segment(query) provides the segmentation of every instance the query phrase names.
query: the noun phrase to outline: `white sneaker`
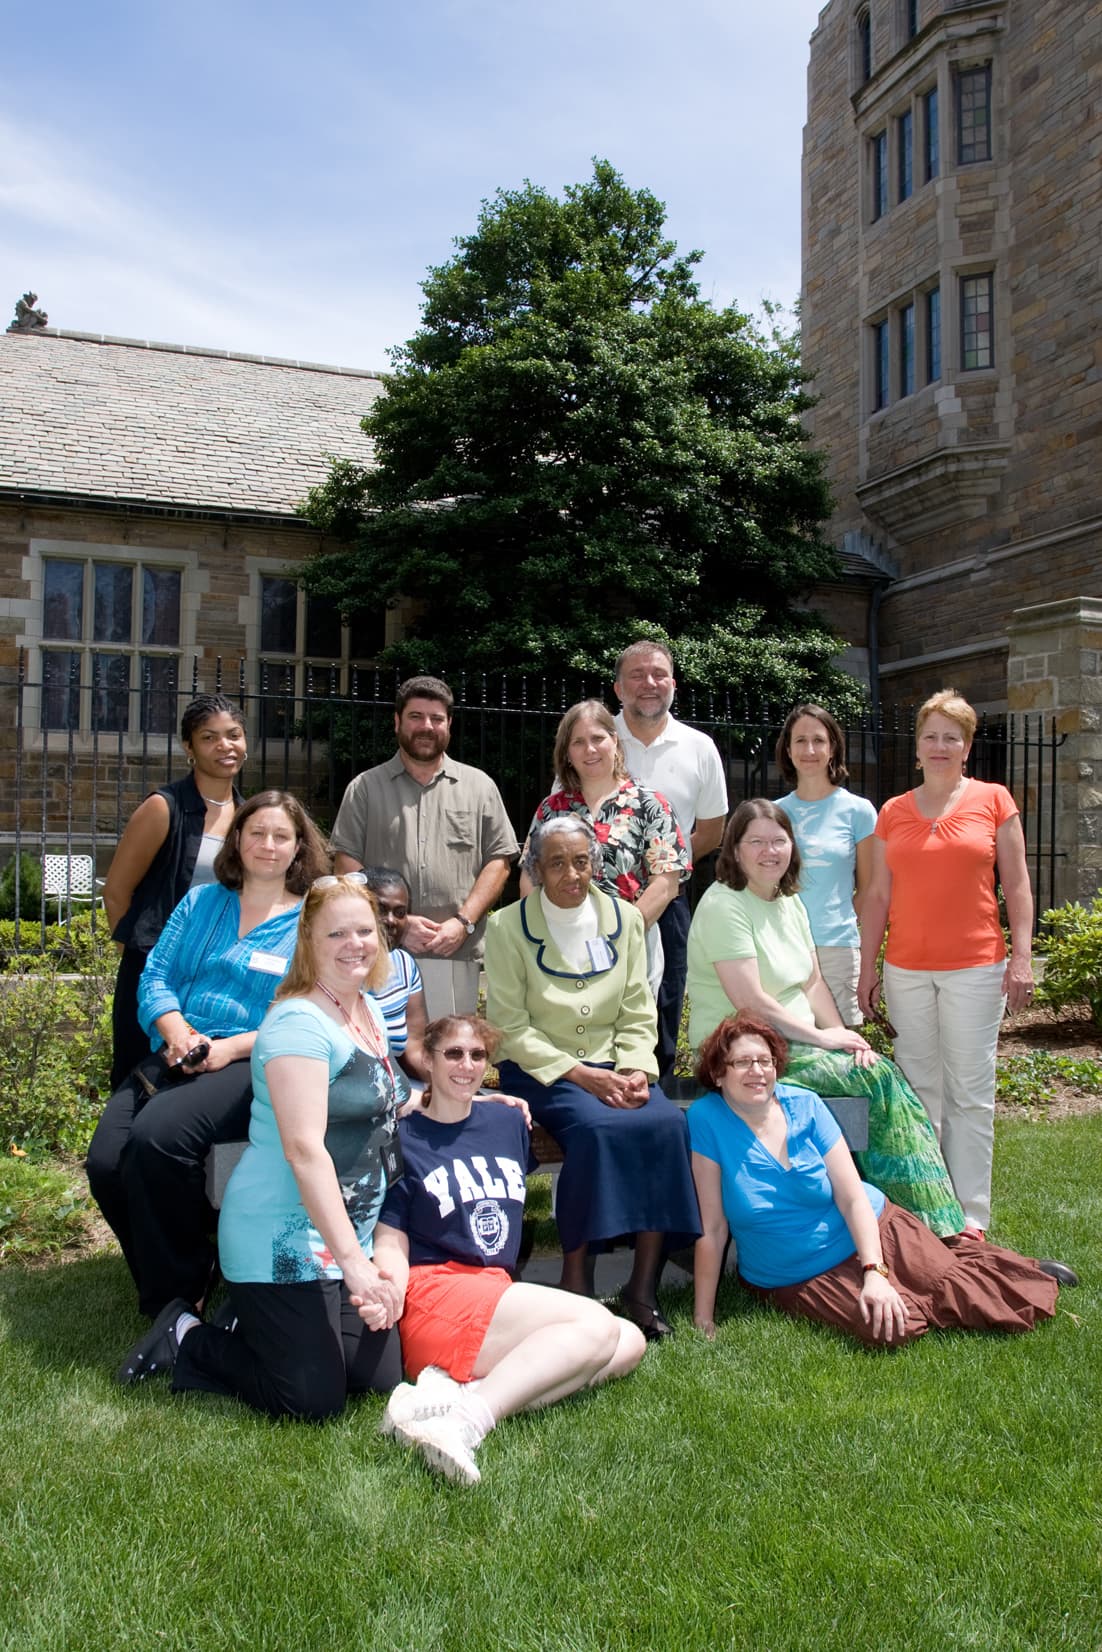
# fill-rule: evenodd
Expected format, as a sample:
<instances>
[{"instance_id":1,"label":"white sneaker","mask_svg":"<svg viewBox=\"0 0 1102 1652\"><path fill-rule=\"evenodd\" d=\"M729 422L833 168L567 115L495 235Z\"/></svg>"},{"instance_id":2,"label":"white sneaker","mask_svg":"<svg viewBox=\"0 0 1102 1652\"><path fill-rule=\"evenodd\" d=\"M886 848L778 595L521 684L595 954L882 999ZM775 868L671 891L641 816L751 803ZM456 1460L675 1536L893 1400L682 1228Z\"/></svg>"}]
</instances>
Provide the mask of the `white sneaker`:
<instances>
[{"instance_id":1,"label":"white sneaker","mask_svg":"<svg viewBox=\"0 0 1102 1652\"><path fill-rule=\"evenodd\" d=\"M397 1385L390 1395L380 1423L380 1431L384 1436L397 1439L405 1445L412 1445L411 1429L421 1421L446 1414L454 1405L460 1386L445 1373L431 1367L421 1373L416 1387L406 1381ZM424 1380L428 1371L434 1372L428 1381Z\"/></svg>"},{"instance_id":2,"label":"white sneaker","mask_svg":"<svg viewBox=\"0 0 1102 1652\"><path fill-rule=\"evenodd\" d=\"M474 1426L451 1407L441 1415L431 1416L412 1425L405 1438L419 1449L428 1464L449 1479L470 1485L480 1484L481 1476L473 1454L479 1442Z\"/></svg>"},{"instance_id":3,"label":"white sneaker","mask_svg":"<svg viewBox=\"0 0 1102 1652\"><path fill-rule=\"evenodd\" d=\"M423 1368L416 1380L417 1392L438 1390L449 1394L454 1402L462 1385L447 1372L439 1367L428 1365Z\"/></svg>"}]
</instances>

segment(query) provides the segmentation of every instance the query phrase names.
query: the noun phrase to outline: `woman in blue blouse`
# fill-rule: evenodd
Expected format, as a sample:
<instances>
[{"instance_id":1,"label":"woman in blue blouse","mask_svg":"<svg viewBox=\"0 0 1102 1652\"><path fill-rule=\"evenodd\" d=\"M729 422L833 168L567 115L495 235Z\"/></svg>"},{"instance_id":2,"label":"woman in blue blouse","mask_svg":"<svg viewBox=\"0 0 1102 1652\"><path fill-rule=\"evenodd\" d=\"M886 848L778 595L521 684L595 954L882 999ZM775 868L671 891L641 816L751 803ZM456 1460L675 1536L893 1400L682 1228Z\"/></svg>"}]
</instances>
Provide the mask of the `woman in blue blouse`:
<instances>
[{"instance_id":1,"label":"woman in blue blouse","mask_svg":"<svg viewBox=\"0 0 1102 1652\"><path fill-rule=\"evenodd\" d=\"M388 1181L398 1174L396 1109L409 1097L407 1082L389 1053L383 1016L368 994L388 978L388 956L374 899L358 872L315 882L303 904L293 962L257 1037L252 1056L253 1097L248 1147L226 1186L219 1227L219 1256L229 1290L232 1328L199 1322L194 1297L171 1302L124 1362L119 1379L129 1383L172 1370L174 1390L196 1389L232 1395L272 1415L320 1421L340 1413L349 1393L392 1389L402 1375L395 1321L401 1307L400 1289L372 1260L373 1231Z\"/></svg>"},{"instance_id":2,"label":"woman in blue blouse","mask_svg":"<svg viewBox=\"0 0 1102 1652\"><path fill-rule=\"evenodd\" d=\"M779 1083L787 1058L787 1044L770 1025L742 1014L725 1019L701 1045L696 1076L713 1090L692 1105L688 1114L694 1172L704 1232L695 1249L695 1324L713 1338L715 1299L728 1231L736 1241L740 1278L782 1311L832 1325L871 1345L902 1345L933 1327L1023 1332L1053 1313L1059 1283L1076 1283L1073 1273L1060 1263L1034 1261L962 1233L940 1240L915 1216L891 1203L880 1190L861 1180L832 1114L813 1091Z\"/></svg>"},{"instance_id":3,"label":"woman in blue blouse","mask_svg":"<svg viewBox=\"0 0 1102 1652\"><path fill-rule=\"evenodd\" d=\"M244 1135L251 1092L249 1058L257 1030L292 954L301 897L326 866L325 842L296 799L281 791L264 791L239 807L215 864L217 882L190 890L172 913L144 968L139 986L139 1018L154 1051L109 1099L90 1145L87 1167L91 1190L121 1246L136 1283L142 1311L154 1318L173 1297L204 1298L214 1269L213 1220L204 1192L204 1161L211 1144Z\"/></svg>"}]
</instances>

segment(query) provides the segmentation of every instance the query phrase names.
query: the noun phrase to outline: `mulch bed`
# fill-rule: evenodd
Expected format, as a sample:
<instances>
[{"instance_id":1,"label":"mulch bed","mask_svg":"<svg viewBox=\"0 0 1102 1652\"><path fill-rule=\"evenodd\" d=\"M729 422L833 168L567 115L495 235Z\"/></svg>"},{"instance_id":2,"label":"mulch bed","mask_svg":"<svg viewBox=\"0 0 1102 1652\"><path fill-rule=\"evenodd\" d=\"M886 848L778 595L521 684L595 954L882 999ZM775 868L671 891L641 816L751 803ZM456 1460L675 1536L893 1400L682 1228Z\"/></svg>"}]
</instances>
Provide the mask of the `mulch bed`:
<instances>
[{"instance_id":1,"label":"mulch bed","mask_svg":"<svg viewBox=\"0 0 1102 1652\"><path fill-rule=\"evenodd\" d=\"M1030 1008L1006 1020L1000 1036L998 1053L1000 1058L1046 1052L1055 1056L1102 1061L1102 1036L1092 1020L1085 1003L1056 1011L1041 1007ZM1084 1094L1057 1078L1051 1081L1056 1096L1044 1109L1045 1117L1051 1120L1073 1115L1090 1114L1102 1111L1102 1094ZM1022 1117L1022 1108L1000 1103L996 1109L1000 1116Z\"/></svg>"}]
</instances>

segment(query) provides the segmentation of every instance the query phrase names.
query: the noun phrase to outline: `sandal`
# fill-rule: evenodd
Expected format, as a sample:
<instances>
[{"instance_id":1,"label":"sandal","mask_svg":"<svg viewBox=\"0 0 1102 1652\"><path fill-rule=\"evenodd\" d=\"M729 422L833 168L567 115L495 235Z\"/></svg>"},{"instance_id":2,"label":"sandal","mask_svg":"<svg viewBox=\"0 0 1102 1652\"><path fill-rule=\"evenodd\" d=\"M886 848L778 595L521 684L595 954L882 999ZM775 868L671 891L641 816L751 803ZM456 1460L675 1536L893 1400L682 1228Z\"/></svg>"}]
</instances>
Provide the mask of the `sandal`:
<instances>
[{"instance_id":1,"label":"sandal","mask_svg":"<svg viewBox=\"0 0 1102 1652\"><path fill-rule=\"evenodd\" d=\"M662 1314L659 1308L621 1292L612 1305L615 1310L638 1326L648 1341L657 1341L674 1335L673 1328Z\"/></svg>"}]
</instances>

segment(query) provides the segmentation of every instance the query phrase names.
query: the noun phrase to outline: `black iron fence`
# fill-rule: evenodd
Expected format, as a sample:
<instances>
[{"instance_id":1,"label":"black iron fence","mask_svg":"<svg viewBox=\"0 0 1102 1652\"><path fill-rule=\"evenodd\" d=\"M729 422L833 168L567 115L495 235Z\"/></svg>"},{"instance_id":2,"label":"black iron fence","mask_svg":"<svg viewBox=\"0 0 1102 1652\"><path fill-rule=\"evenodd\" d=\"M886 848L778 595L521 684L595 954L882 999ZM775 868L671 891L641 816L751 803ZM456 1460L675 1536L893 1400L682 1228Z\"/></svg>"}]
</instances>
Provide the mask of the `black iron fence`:
<instances>
[{"instance_id":1,"label":"black iron fence","mask_svg":"<svg viewBox=\"0 0 1102 1652\"><path fill-rule=\"evenodd\" d=\"M22 666L0 689L5 712L0 717L0 861L15 861L0 877L0 903L9 902L27 876L27 859L40 864L46 855L90 858L93 873L102 879L125 822L143 796L184 771L184 754L172 734L184 706L199 692L225 692L242 706L249 731L250 758L241 782L247 793L274 786L295 792L325 828L331 825L348 779L394 752L395 675L355 671L342 680L336 670L282 667L223 671L219 662L211 678L193 670L185 682L148 681L124 695L104 696L96 684L31 682ZM616 709L606 682L593 679L547 680L478 674L451 678L455 701L450 752L494 776L519 836L523 837L535 806L551 787L554 734L564 709L583 697L601 698ZM1037 911L1054 904L1059 853L1056 846L1057 753L1064 740L1051 717L1026 715L981 719L968 764L971 774L1008 785L1022 809ZM729 694L683 688L674 712L715 739L724 762L732 807L747 795L776 796L786 789L773 757L786 708L752 707ZM903 709L853 721L846 727L850 788L877 804L914 784L913 711ZM51 918L52 899L40 893L33 917Z\"/></svg>"}]
</instances>

